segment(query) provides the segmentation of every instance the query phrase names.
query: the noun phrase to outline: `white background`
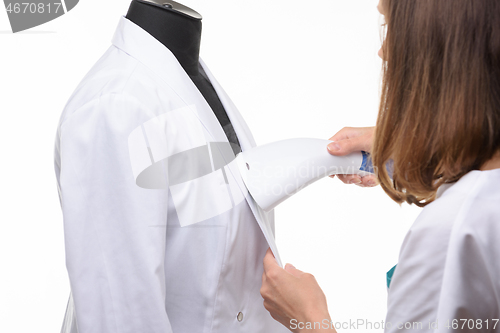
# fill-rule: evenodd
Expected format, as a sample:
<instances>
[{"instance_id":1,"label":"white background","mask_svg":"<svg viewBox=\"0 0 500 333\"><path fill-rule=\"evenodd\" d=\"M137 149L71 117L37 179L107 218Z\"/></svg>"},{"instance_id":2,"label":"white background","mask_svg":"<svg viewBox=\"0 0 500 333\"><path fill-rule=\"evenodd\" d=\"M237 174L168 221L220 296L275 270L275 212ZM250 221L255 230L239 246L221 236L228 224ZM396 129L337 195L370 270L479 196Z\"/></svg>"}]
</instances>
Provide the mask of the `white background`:
<instances>
[{"instance_id":1,"label":"white background","mask_svg":"<svg viewBox=\"0 0 500 333\"><path fill-rule=\"evenodd\" d=\"M53 146L59 115L75 87L109 45L120 16L126 13L130 0L83 0L71 11L56 20L22 33L12 34L5 10L0 7L0 107L2 118L0 129L2 192L0 215L0 332L59 332L69 293L69 284L65 266L63 228L53 166ZM202 56L245 117L259 144L295 137L329 138L344 126L369 126L375 123L378 104L381 61L378 57L381 18L376 9L378 0L320 0L306 1L288 0L256 1L214 0L186 0L182 2L204 15ZM278 244L283 260L315 275L328 299L332 320L340 322L359 319L380 322L385 319L387 292L385 274L398 260L398 252L405 234L421 209L405 205L401 208L387 197L380 188L368 189L343 184L338 180L324 179L304 190L280 206L276 211ZM378 330L360 329L365 332L382 332Z\"/></svg>"}]
</instances>

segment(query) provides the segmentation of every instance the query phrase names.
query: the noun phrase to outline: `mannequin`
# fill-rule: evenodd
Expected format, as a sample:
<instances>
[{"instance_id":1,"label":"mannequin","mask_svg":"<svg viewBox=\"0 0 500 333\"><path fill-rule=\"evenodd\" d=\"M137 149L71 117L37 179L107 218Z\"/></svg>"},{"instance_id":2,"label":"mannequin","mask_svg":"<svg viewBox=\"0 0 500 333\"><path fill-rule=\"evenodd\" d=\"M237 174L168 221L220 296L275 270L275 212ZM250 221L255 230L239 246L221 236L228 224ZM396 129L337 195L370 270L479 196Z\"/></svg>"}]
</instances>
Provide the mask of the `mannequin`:
<instances>
[{"instance_id":1,"label":"mannequin","mask_svg":"<svg viewBox=\"0 0 500 333\"><path fill-rule=\"evenodd\" d=\"M199 56L202 28L202 16L193 10L174 1L162 0L132 0L126 18L142 28L159 41L172 52L214 112L230 143L236 156L241 150L238 139L228 116L218 96L199 61Z\"/></svg>"},{"instance_id":2,"label":"mannequin","mask_svg":"<svg viewBox=\"0 0 500 333\"><path fill-rule=\"evenodd\" d=\"M253 136L243 117L200 58L201 16L189 8L168 0L131 0L132 4L126 16L120 16L109 47L90 69L72 93L60 117L54 148L54 164L64 225L66 264L71 288L61 333L152 332L156 333L229 332L285 333L289 331L271 317L263 305L259 291L263 272L262 260L269 247L276 249L273 212L266 213L258 207L242 181L235 157L240 145L246 151L256 146Z\"/></svg>"}]
</instances>

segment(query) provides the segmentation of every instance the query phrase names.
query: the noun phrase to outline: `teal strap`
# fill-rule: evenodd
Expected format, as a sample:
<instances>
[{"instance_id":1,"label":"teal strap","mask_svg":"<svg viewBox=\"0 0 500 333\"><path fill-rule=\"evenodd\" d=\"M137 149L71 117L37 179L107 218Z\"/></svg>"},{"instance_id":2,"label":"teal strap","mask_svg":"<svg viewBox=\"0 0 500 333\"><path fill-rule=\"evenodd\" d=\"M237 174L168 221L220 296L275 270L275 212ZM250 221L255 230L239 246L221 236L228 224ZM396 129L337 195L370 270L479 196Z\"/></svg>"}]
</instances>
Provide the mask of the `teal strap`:
<instances>
[{"instance_id":1,"label":"teal strap","mask_svg":"<svg viewBox=\"0 0 500 333\"><path fill-rule=\"evenodd\" d=\"M395 266L388 271L386 275L387 277L387 288L390 288L391 281L394 273L397 266L396 264Z\"/></svg>"}]
</instances>

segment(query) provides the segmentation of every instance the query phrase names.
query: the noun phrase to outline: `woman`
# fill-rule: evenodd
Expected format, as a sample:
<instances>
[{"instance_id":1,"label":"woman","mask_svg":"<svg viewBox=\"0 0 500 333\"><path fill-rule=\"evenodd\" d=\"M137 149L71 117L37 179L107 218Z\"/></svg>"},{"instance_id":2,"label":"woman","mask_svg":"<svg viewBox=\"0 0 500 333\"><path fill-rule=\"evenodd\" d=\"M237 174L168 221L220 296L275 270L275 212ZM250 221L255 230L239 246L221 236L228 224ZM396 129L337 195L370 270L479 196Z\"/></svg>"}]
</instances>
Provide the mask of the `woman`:
<instances>
[{"instance_id":1,"label":"woman","mask_svg":"<svg viewBox=\"0 0 500 333\"><path fill-rule=\"evenodd\" d=\"M381 0L378 9L386 17L386 38L379 54L384 61L382 98L376 128L344 129L332 138L333 142L328 148L333 155L341 155L361 149L371 151L377 172L376 179L393 200L425 207L405 238L388 293L388 312L385 323L385 332L500 332L500 45L500 0ZM281 270L269 250L264 260L264 271L261 292L266 308L274 318L294 332L335 332L323 293L312 275L300 271L289 265ZM346 182L367 185L375 180L352 176L342 179ZM389 178L385 165L389 159L394 159L393 180Z\"/></svg>"}]
</instances>

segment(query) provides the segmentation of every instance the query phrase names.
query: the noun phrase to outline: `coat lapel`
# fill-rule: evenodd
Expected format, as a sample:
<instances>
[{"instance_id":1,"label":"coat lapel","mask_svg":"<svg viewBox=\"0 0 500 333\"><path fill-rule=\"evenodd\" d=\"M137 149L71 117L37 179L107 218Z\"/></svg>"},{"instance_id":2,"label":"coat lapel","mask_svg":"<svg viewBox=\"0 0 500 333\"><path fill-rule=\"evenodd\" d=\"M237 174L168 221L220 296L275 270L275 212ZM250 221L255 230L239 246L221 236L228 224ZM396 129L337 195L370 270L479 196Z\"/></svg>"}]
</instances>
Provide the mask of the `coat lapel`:
<instances>
[{"instance_id":1,"label":"coat lapel","mask_svg":"<svg viewBox=\"0 0 500 333\"><path fill-rule=\"evenodd\" d=\"M255 141L246 123L239 112L234 104L219 84L211 72L201 58L200 63L207 74L225 109L239 139L242 150L243 151L247 150L256 146Z\"/></svg>"},{"instance_id":2,"label":"coat lapel","mask_svg":"<svg viewBox=\"0 0 500 333\"><path fill-rule=\"evenodd\" d=\"M250 149L256 146L254 139L245 121L231 100L219 84L202 60L199 60L218 95L226 111L236 133L243 151ZM272 251L279 265L282 266L282 264L274 237L274 228L271 222L273 219L272 213L266 213L259 207L244 185L240 189L243 193ZM238 179L238 184L243 184L240 174L232 171L236 169L229 168L235 178Z\"/></svg>"}]
</instances>

